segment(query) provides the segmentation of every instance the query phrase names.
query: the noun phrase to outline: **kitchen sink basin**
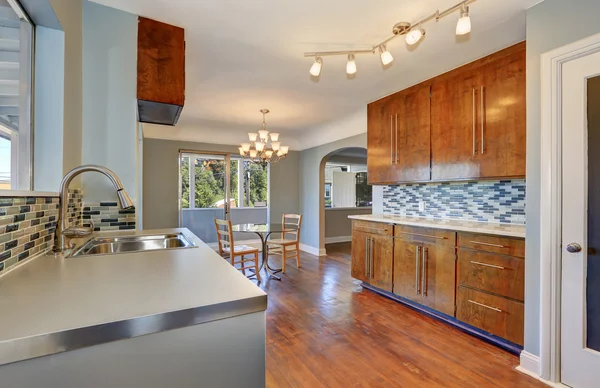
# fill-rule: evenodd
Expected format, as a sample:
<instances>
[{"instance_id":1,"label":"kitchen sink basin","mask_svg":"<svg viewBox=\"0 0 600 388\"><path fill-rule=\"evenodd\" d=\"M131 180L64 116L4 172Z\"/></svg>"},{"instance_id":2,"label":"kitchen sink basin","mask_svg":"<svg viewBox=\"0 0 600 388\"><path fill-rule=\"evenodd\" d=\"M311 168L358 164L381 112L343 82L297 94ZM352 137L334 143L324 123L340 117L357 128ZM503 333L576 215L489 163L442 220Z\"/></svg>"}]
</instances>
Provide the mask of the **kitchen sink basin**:
<instances>
[{"instance_id":1,"label":"kitchen sink basin","mask_svg":"<svg viewBox=\"0 0 600 388\"><path fill-rule=\"evenodd\" d=\"M171 234L161 234L133 236L105 237L96 237L91 239L75 250L71 257L108 254L128 253L153 250L158 250L196 247L196 245L192 242L182 233L175 233Z\"/></svg>"}]
</instances>

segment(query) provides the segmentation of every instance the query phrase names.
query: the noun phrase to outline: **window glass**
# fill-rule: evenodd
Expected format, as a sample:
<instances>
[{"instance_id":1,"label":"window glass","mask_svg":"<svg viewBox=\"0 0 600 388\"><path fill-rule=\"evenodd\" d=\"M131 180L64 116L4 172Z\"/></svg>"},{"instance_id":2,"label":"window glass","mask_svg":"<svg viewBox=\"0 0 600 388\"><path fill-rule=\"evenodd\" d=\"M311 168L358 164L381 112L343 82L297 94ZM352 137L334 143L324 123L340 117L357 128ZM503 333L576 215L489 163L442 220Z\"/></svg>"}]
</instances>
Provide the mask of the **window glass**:
<instances>
[{"instance_id":1,"label":"window glass","mask_svg":"<svg viewBox=\"0 0 600 388\"><path fill-rule=\"evenodd\" d=\"M245 197L244 202L244 207L266 207L268 198L268 174L267 169L259 165L244 161L244 182L243 184Z\"/></svg>"}]
</instances>

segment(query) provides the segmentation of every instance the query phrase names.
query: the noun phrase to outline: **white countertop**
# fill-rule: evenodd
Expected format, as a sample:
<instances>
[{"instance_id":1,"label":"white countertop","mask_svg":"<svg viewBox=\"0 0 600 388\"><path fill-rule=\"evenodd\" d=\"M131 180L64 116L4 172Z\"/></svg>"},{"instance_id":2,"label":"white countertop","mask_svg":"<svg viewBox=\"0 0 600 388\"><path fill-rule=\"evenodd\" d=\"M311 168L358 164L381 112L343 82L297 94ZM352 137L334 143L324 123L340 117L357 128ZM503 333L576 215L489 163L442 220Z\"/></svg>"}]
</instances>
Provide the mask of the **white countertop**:
<instances>
[{"instance_id":1,"label":"white countertop","mask_svg":"<svg viewBox=\"0 0 600 388\"><path fill-rule=\"evenodd\" d=\"M394 216L378 214L370 215L355 215L347 217L353 219L384 223L424 227L485 234L522 238L525 238L525 225L501 224L497 224L481 222L441 219L436 219L416 217L412 217Z\"/></svg>"},{"instance_id":2,"label":"white countertop","mask_svg":"<svg viewBox=\"0 0 600 388\"><path fill-rule=\"evenodd\" d=\"M216 305L234 301L263 299L266 308L266 294L204 243L186 229L109 232L99 232L94 235L137 235L182 232L199 247L68 258L42 256L0 278L0 354L2 346L19 339L109 323L171 312Z\"/></svg>"}]
</instances>

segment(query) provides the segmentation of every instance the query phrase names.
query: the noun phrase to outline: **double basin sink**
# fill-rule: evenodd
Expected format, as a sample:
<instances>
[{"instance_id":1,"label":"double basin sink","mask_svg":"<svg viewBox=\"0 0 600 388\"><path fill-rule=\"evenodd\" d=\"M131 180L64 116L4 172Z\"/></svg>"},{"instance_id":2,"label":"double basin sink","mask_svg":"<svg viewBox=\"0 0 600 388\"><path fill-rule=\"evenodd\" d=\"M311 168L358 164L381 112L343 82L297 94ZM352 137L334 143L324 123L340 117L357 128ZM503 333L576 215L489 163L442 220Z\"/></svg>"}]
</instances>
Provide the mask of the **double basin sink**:
<instances>
[{"instance_id":1,"label":"double basin sink","mask_svg":"<svg viewBox=\"0 0 600 388\"><path fill-rule=\"evenodd\" d=\"M74 257L92 255L114 254L123 253L130 253L144 251L185 248L192 248L197 246L191 241L181 232L174 233L145 235L105 237L101 236L92 238L76 249L70 257Z\"/></svg>"}]
</instances>

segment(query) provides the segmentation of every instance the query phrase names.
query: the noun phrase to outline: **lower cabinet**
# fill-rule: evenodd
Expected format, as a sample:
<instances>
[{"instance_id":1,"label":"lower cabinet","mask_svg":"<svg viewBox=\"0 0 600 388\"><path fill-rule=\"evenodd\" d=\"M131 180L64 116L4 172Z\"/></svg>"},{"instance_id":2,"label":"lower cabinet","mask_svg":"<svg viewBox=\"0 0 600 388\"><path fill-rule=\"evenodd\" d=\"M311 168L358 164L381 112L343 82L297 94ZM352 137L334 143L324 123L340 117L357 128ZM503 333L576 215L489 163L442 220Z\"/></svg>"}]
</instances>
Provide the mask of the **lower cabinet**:
<instances>
[{"instance_id":1,"label":"lower cabinet","mask_svg":"<svg viewBox=\"0 0 600 388\"><path fill-rule=\"evenodd\" d=\"M519 345L523 345L524 287L524 239L464 233L439 229L386 224L354 220L352 238L352 260L351 275L365 283L442 313Z\"/></svg>"},{"instance_id":2,"label":"lower cabinet","mask_svg":"<svg viewBox=\"0 0 600 388\"><path fill-rule=\"evenodd\" d=\"M421 304L448 315L454 316L455 298L456 259L455 250L455 233L451 231L402 226L395 226L394 265L394 283L393 290L395 294Z\"/></svg>"},{"instance_id":3,"label":"lower cabinet","mask_svg":"<svg viewBox=\"0 0 600 388\"><path fill-rule=\"evenodd\" d=\"M379 223L372 223L361 221L353 221L352 246L352 258L351 273L353 277L380 289L391 292L393 283L393 226Z\"/></svg>"}]
</instances>

